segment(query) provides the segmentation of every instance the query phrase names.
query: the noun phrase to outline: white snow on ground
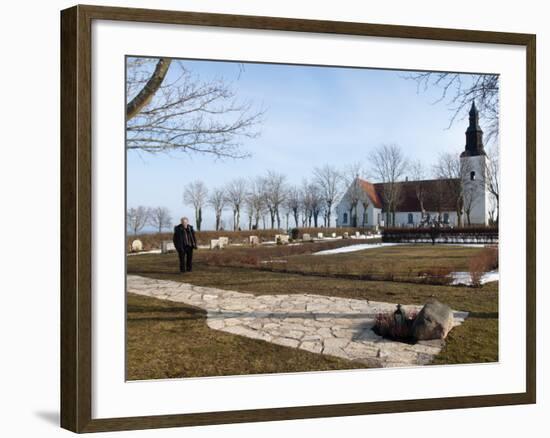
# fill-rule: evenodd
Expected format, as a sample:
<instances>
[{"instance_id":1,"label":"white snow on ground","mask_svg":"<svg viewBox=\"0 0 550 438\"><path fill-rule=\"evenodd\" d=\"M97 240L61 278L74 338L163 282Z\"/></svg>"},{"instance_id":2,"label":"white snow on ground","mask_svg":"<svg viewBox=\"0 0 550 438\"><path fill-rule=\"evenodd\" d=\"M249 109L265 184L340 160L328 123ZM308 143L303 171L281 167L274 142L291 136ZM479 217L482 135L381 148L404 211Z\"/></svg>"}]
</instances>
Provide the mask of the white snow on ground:
<instances>
[{"instance_id":1,"label":"white snow on ground","mask_svg":"<svg viewBox=\"0 0 550 438\"><path fill-rule=\"evenodd\" d=\"M313 255L327 255L352 252L359 251L367 249L372 249L390 246L405 245L415 245L415 243L403 242L405 243L391 243L361 244L357 244L334 249L326 250L321 251L313 253ZM446 245L451 246L474 247L484 247L484 244L470 244L466 243L456 244L448 244L438 243L437 246Z\"/></svg>"},{"instance_id":2,"label":"white snow on ground","mask_svg":"<svg viewBox=\"0 0 550 438\"><path fill-rule=\"evenodd\" d=\"M328 250L325 250L313 253L313 255L324 255L344 253L352 252L369 249L379 248L389 246L403 245L399 243L382 243L372 244L368 244L359 244L342 247Z\"/></svg>"},{"instance_id":3,"label":"white snow on ground","mask_svg":"<svg viewBox=\"0 0 550 438\"><path fill-rule=\"evenodd\" d=\"M471 285L471 277L469 272L454 272L450 274L453 278L452 285ZM499 273L498 269L493 271L489 271L482 275L480 282L483 284L495 281L499 281Z\"/></svg>"},{"instance_id":4,"label":"white snow on ground","mask_svg":"<svg viewBox=\"0 0 550 438\"><path fill-rule=\"evenodd\" d=\"M134 256L148 254L160 254L162 250L158 249L154 249L156 250L143 251L134 253L129 253L126 255L130 256Z\"/></svg>"}]
</instances>

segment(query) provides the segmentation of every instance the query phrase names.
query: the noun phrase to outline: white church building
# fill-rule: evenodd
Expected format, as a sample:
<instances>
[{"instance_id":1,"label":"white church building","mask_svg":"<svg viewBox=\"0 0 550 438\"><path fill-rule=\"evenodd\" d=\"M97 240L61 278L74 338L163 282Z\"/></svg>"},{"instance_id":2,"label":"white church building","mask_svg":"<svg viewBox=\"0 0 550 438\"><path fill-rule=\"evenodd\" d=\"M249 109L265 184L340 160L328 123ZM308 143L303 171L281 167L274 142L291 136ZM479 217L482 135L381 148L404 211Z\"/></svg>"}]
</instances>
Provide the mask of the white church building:
<instances>
[{"instance_id":1,"label":"white church building","mask_svg":"<svg viewBox=\"0 0 550 438\"><path fill-rule=\"evenodd\" d=\"M438 220L453 227L458 225L457 209L461 214L463 224L489 225L489 193L486 182L487 162L488 158L483 147L483 132L479 125L479 112L473 102L469 114L469 125L466 131L466 146L460 157L462 169L461 177L456 179L440 179L394 182L393 186L388 183L372 183L364 179L357 177L349 187L336 207L336 223L338 227L406 226L412 227ZM394 199L393 213L388 214L387 199ZM393 197L387 194L396 193Z\"/></svg>"}]
</instances>

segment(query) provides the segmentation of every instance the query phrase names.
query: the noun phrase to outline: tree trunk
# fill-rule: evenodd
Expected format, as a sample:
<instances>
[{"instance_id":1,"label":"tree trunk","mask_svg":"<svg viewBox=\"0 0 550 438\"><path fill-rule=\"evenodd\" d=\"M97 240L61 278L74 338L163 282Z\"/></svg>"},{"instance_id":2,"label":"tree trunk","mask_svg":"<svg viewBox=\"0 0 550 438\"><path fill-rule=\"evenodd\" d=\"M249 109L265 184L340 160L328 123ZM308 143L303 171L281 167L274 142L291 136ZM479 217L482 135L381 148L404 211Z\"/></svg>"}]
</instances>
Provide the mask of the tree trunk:
<instances>
[{"instance_id":1,"label":"tree trunk","mask_svg":"<svg viewBox=\"0 0 550 438\"><path fill-rule=\"evenodd\" d=\"M171 63L171 59L167 58L160 58L151 77L137 95L127 104L126 111L126 120L128 121L137 115L151 100L154 95L160 87L167 73Z\"/></svg>"}]
</instances>

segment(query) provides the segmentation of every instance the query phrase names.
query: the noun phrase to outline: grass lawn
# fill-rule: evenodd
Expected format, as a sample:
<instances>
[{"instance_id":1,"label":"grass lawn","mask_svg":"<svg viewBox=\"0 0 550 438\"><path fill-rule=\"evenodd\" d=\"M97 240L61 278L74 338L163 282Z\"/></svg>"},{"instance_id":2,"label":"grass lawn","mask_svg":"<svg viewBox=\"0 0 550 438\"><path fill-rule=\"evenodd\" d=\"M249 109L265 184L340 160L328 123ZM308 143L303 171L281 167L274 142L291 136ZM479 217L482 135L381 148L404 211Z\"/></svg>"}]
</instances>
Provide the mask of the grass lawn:
<instances>
[{"instance_id":1,"label":"grass lawn","mask_svg":"<svg viewBox=\"0 0 550 438\"><path fill-rule=\"evenodd\" d=\"M312 275L270 271L249 267L215 266L208 264L208 250L198 250L193 272L182 275L178 272L177 254L160 255L152 254L128 257L128 273L155 278L189 282L194 284L257 294L283 294L306 293L409 304L423 304L430 298L435 298L455 309L471 312L464 324L454 329L449 335L447 345L434 362L438 364L493 362L498 360L498 283L489 283L480 288L461 287L389 281L371 281L323 276L324 268ZM140 325L136 313L129 308L128 319L128 371L130 378L174 377L171 372L185 370L186 375L213 375L318 370L331 366L342 369L355 367L353 363L342 360L320 364L321 356L211 330L202 319L201 328L211 335L202 337L209 340L196 345L188 322L156 321L153 326ZM405 264L408 269L418 269L439 263L452 264L454 270L464 270L468 259L478 248L435 246L390 247L345 254L322 256L292 255L304 266L308 259L316 264L349 263L349 256L356 255L367 266L376 266L382 263ZM223 349L216 339L237 338L242 348L251 348L239 366L238 358L232 359L230 348ZM264 362L263 357L270 357L263 348L273 351L286 350L308 359L283 360L276 354ZM160 302L168 308L183 308L180 303ZM134 299L147 300L152 299L128 295L130 305ZM133 330L144 332L134 338L129 332ZM196 316L200 310L195 309L194 324L198 324ZM219 359L229 354L227 362ZM179 311L183 316L187 311Z\"/></svg>"},{"instance_id":2,"label":"grass lawn","mask_svg":"<svg viewBox=\"0 0 550 438\"><path fill-rule=\"evenodd\" d=\"M127 348L127 379L132 380L266 373L279 373L301 371L316 371L361 368L366 367L349 361L265 342L210 329L207 325L205 311L188 305L128 293Z\"/></svg>"},{"instance_id":3,"label":"grass lawn","mask_svg":"<svg viewBox=\"0 0 550 438\"><path fill-rule=\"evenodd\" d=\"M427 244L391 246L346 253L323 255L316 255L313 264L310 256L298 255L286 257L288 270L310 273L321 273L326 274L330 273L354 275L358 276L366 274L383 274L390 273L397 277L406 278L415 277L424 272L444 267L450 271L467 271L469 259L482 251L483 248L458 246L434 246ZM282 263L274 263L274 269L285 268Z\"/></svg>"}]
</instances>

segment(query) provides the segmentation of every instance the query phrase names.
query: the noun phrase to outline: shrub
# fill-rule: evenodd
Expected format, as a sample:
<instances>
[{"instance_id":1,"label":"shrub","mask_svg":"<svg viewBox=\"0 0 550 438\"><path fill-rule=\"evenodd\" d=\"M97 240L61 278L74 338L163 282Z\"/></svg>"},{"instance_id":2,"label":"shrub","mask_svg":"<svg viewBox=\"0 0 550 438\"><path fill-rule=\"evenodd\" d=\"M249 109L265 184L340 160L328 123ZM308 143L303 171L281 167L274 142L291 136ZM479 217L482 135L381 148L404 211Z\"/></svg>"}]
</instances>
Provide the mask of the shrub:
<instances>
[{"instance_id":1,"label":"shrub","mask_svg":"<svg viewBox=\"0 0 550 438\"><path fill-rule=\"evenodd\" d=\"M418 277L420 277L422 281L427 284L440 285L446 285L452 283L452 277L450 276L452 269L448 267L444 266L437 266L432 268L428 268L418 272Z\"/></svg>"},{"instance_id":2,"label":"shrub","mask_svg":"<svg viewBox=\"0 0 550 438\"><path fill-rule=\"evenodd\" d=\"M483 274L487 272L498 268L498 247L494 246L486 247L476 255L471 257L469 261L469 270L471 281L473 287L480 287Z\"/></svg>"},{"instance_id":3,"label":"shrub","mask_svg":"<svg viewBox=\"0 0 550 438\"><path fill-rule=\"evenodd\" d=\"M412 331L412 327L417 315L417 312L406 312L402 309L401 311L404 317L402 323L396 316L396 312L380 313L376 316L375 323L373 327L373 331L380 336L394 340L407 342L411 342L413 340ZM398 304L398 312L400 307Z\"/></svg>"}]
</instances>

